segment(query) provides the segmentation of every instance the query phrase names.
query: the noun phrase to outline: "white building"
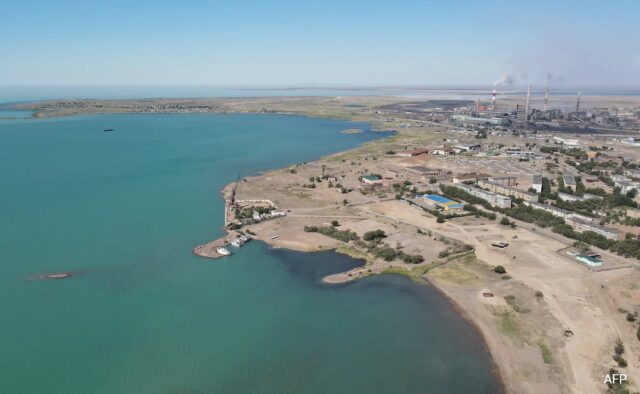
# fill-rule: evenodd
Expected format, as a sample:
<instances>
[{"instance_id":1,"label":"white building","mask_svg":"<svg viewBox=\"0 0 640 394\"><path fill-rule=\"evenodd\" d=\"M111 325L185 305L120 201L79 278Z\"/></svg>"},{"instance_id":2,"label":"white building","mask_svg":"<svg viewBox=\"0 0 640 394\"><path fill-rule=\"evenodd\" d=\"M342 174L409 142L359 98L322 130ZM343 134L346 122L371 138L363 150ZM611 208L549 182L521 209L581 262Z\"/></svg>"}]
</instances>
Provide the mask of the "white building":
<instances>
[{"instance_id":1,"label":"white building","mask_svg":"<svg viewBox=\"0 0 640 394\"><path fill-rule=\"evenodd\" d=\"M481 145L479 144L461 144L453 146L456 148L466 152L472 151L479 150L481 149Z\"/></svg>"},{"instance_id":2,"label":"white building","mask_svg":"<svg viewBox=\"0 0 640 394\"><path fill-rule=\"evenodd\" d=\"M511 199L512 198L488 191L472 186L460 183L453 185L456 187L476 197L483 199L493 205L502 208L511 208Z\"/></svg>"},{"instance_id":3,"label":"white building","mask_svg":"<svg viewBox=\"0 0 640 394\"><path fill-rule=\"evenodd\" d=\"M577 146L579 141L577 140L579 139L568 139L555 136L554 135L553 139L555 143L564 145L573 146Z\"/></svg>"}]
</instances>

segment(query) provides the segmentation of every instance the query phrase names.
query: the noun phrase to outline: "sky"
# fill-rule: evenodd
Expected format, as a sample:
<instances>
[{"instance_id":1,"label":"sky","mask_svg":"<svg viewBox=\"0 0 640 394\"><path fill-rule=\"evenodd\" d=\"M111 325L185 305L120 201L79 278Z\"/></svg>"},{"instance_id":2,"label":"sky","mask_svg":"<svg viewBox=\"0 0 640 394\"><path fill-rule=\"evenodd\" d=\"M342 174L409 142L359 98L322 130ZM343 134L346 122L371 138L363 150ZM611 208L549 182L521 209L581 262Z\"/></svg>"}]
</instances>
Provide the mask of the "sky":
<instances>
[{"instance_id":1,"label":"sky","mask_svg":"<svg viewBox=\"0 0 640 394\"><path fill-rule=\"evenodd\" d=\"M64 1L0 0L0 85L200 85L297 86L450 86L491 85L502 76L515 85L541 84L549 73L555 86L638 88L640 84L640 22L640 2L636 1L439 1L351 1L347 0L253 1L144 0L128 1Z\"/></svg>"}]
</instances>

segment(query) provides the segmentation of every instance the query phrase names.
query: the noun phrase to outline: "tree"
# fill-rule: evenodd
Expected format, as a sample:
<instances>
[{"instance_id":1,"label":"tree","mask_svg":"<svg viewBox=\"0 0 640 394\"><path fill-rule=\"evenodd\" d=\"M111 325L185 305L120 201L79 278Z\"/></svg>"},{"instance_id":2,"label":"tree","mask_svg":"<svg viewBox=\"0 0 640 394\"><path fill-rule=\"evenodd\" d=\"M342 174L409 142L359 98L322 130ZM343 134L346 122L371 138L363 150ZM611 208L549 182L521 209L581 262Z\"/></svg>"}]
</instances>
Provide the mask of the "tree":
<instances>
[{"instance_id":1,"label":"tree","mask_svg":"<svg viewBox=\"0 0 640 394\"><path fill-rule=\"evenodd\" d=\"M507 217L502 217L502 218L499 223L502 225L506 225L507 226L511 224L511 223Z\"/></svg>"},{"instance_id":2,"label":"tree","mask_svg":"<svg viewBox=\"0 0 640 394\"><path fill-rule=\"evenodd\" d=\"M506 273L507 272L505 268L501 265L498 265L494 267L493 271L496 273L501 274L501 275Z\"/></svg>"},{"instance_id":3,"label":"tree","mask_svg":"<svg viewBox=\"0 0 640 394\"><path fill-rule=\"evenodd\" d=\"M445 221L445 220L442 216L438 216L436 221L438 222L436 223L444 223Z\"/></svg>"},{"instance_id":4,"label":"tree","mask_svg":"<svg viewBox=\"0 0 640 394\"><path fill-rule=\"evenodd\" d=\"M332 226L336 227L340 226L339 221L337 220L332 220L331 223Z\"/></svg>"}]
</instances>

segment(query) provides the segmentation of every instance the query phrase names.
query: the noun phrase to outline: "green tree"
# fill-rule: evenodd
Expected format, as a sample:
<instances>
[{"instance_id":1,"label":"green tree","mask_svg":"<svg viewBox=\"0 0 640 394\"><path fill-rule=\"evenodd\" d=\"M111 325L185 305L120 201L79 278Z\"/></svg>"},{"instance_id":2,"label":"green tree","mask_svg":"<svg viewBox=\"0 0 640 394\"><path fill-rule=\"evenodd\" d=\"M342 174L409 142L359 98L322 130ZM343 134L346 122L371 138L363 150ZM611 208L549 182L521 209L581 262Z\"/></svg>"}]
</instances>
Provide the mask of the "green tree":
<instances>
[{"instance_id":1,"label":"green tree","mask_svg":"<svg viewBox=\"0 0 640 394\"><path fill-rule=\"evenodd\" d=\"M503 275L501 274L506 274L507 271L506 270L503 265L496 265L493 270L494 272Z\"/></svg>"}]
</instances>

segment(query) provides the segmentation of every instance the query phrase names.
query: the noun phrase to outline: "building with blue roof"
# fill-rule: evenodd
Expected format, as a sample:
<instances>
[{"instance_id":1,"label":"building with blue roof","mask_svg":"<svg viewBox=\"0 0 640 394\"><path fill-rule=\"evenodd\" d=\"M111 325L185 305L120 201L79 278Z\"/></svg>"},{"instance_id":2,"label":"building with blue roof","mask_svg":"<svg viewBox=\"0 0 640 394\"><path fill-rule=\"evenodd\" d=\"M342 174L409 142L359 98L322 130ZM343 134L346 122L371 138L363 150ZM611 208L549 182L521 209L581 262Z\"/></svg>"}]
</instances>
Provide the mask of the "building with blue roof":
<instances>
[{"instance_id":1,"label":"building with blue roof","mask_svg":"<svg viewBox=\"0 0 640 394\"><path fill-rule=\"evenodd\" d=\"M427 194L419 196L428 206L441 210L453 213L457 213L463 210L464 204L458 202L439 195L430 194Z\"/></svg>"}]
</instances>

